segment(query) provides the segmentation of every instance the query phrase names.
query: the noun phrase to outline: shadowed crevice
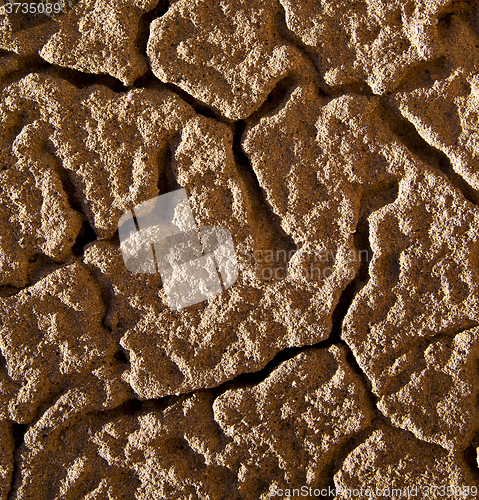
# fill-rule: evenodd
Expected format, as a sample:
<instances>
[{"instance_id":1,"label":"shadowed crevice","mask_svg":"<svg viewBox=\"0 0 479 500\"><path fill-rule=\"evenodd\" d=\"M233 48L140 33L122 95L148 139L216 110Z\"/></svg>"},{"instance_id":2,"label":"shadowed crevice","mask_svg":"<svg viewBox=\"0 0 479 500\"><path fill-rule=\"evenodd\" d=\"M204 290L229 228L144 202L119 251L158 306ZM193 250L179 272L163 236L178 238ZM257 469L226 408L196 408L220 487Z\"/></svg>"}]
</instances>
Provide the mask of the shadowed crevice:
<instances>
[{"instance_id":1,"label":"shadowed crevice","mask_svg":"<svg viewBox=\"0 0 479 500\"><path fill-rule=\"evenodd\" d=\"M92 242L97 240L97 236L95 232L88 221L85 219L79 233L73 246L72 251L75 256L79 257L83 254L85 246Z\"/></svg>"},{"instance_id":2,"label":"shadowed crevice","mask_svg":"<svg viewBox=\"0 0 479 500\"><path fill-rule=\"evenodd\" d=\"M479 466L477 460L477 451L479 448L479 433L477 433L470 444L470 446L465 449L463 453L464 453L463 457L465 462L479 485ZM476 366L476 369L479 369L479 361ZM479 394L477 402L479 405Z\"/></svg>"},{"instance_id":3,"label":"shadowed crevice","mask_svg":"<svg viewBox=\"0 0 479 500\"><path fill-rule=\"evenodd\" d=\"M455 172L447 155L424 140L418 132L413 124L387 104L383 99L380 108L381 116L388 124L392 131L401 143L414 154L423 162L440 170L448 179L453 186L460 191L467 200L476 205L479 205L479 191L469 185L465 179Z\"/></svg>"},{"instance_id":4,"label":"shadowed crevice","mask_svg":"<svg viewBox=\"0 0 479 500\"><path fill-rule=\"evenodd\" d=\"M63 166L62 160L58 155L56 147L49 139L44 144L46 151L55 159L55 171L61 183L63 190L67 197L68 203L71 208L84 215L83 210L82 201L76 188L71 178L71 171Z\"/></svg>"},{"instance_id":5,"label":"shadowed crevice","mask_svg":"<svg viewBox=\"0 0 479 500\"><path fill-rule=\"evenodd\" d=\"M147 399L138 399L143 405L167 407L182 398L187 398L192 396L197 393L206 392L212 393L215 398L229 390L241 388L252 387L262 382L270 376L282 363L291 359L303 352L307 352L316 349L327 349L333 345L342 345L348 348L346 344L342 341L338 343L329 338L313 345L308 345L300 347L291 347L280 350L263 368L255 372L248 372L242 373L230 380L226 381L219 385L214 387L197 389L177 395L170 395L159 398ZM352 365L347 354L347 359L355 372L360 369L354 359ZM103 414L115 411L121 413L123 410L123 404L115 409L100 413ZM376 402L378 398L371 393L371 399ZM143 406L137 405L139 411ZM124 359L121 355L116 353Z\"/></svg>"},{"instance_id":6,"label":"shadowed crevice","mask_svg":"<svg viewBox=\"0 0 479 500\"><path fill-rule=\"evenodd\" d=\"M106 74L95 74L85 73L74 69L51 64L48 68L48 74L55 77L66 81L79 89L95 85L101 85L107 87L115 93L125 93L128 89L121 81L110 75Z\"/></svg>"},{"instance_id":7,"label":"shadowed crevice","mask_svg":"<svg viewBox=\"0 0 479 500\"><path fill-rule=\"evenodd\" d=\"M477 451L476 446L471 445L465 449L463 453L463 457L465 462L468 467L469 471L474 477L477 483L479 484L479 471L477 461Z\"/></svg>"},{"instance_id":8,"label":"shadowed crevice","mask_svg":"<svg viewBox=\"0 0 479 500\"><path fill-rule=\"evenodd\" d=\"M340 449L335 452L333 458L327 466L328 474L330 481L321 487L334 489L334 476L341 468L347 456L359 445L367 439L379 422L391 426L390 422L379 410L377 405L380 398L372 392L372 384L359 365L351 349L341 337L343 323L357 295L370 279L369 265L373 255L370 245L368 216L386 205L393 202L397 198L399 188L397 180L391 179L380 184L371 187L363 192L360 207L360 213L354 236L354 245L356 254L360 259L359 268L354 279L349 283L343 291L332 315L332 331L326 342L316 344L313 348L325 347L333 344L345 346L346 352L346 361L353 372L360 379L365 390L369 408L374 414L370 425L347 440ZM323 496L319 498L334 498L334 496Z\"/></svg>"},{"instance_id":9,"label":"shadowed crevice","mask_svg":"<svg viewBox=\"0 0 479 500\"><path fill-rule=\"evenodd\" d=\"M163 16L167 12L169 8L169 0L160 0L156 6L151 10L143 14L140 18L137 38L136 42L136 46L138 50L141 54L146 56L147 46L148 41L150 33L150 24L156 19Z\"/></svg>"},{"instance_id":10,"label":"shadowed crevice","mask_svg":"<svg viewBox=\"0 0 479 500\"><path fill-rule=\"evenodd\" d=\"M360 258L360 265L355 277L344 289L334 310L332 316L332 327L330 337L335 344L341 341L342 324L357 293L365 286L369 279L369 274L368 270L369 264L372 254L371 248L369 242L369 228L367 221L359 221L354 238L356 251Z\"/></svg>"},{"instance_id":11,"label":"shadowed crevice","mask_svg":"<svg viewBox=\"0 0 479 500\"><path fill-rule=\"evenodd\" d=\"M63 80L69 83L78 89L82 89L89 86L98 85L102 85L117 93L122 93L128 90L121 81L112 76L105 74L91 74L82 72L74 69L51 64L44 60L39 55L36 54L20 58L21 66L18 70L15 70L2 77L1 86L9 85L20 80L26 76L33 73L47 74L49 76Z\"/></svg>"},{"instance_id":12,"label":"shadowed crevice","mask_svg":"<svg viewBox=\"0 0 479 500\"><path fill-rule=\"evenodd\" d=\"M315 49L305 44L298 35L291 31L287 25L286 18L286 12L283 5L279 2L278 14L276 17L276 22L278 29L278 31L282 39L290 45L297 49L304 57L315 71L318 81L319 89L321 94L327 96L333 95L329 86L324 80L322 71L318 64Z\"/></svg>"},{"instance_id":13,"label":"shadowed crevice","mask_svg":"<svg viewBox=\"0 0 479 500\"><path fill-rule=\"evenodd\" d=\"M132 398L123 403L121 406L115 409L117 411L122 415L132 415L136 413L140 412L143 406L143 401L140 400L135 398Z\"/></svg>"},{"instance_id":14,"label":"shadowed crevice","mask_svg":"<svg viewBox=\"0 0 479 500\"><path fill-rule=\"evenodd\" d=\"M26 433L28 426L27 424L21 424L14 422L12 424L12 433L15 445L15 450L17 450L24 442L24 437Z\"/></svg>"},{"instance_id":15,"label":"shadowed crevice","mask_svg":"<svg viewBox=\"0 0 479 500\"><path fill-rule=\"evenodd\" d=\"M354 278L346 287L343 291L337 304L332 316L332 329L330 337L340 343L341 337L342 324L356 296L369 280L369 265L372 258L373 254L370 244L369 226L368 217L374 212L386 205L394 202L398 195L399 187L398 182L392 178L390 180L365 190L362 195L359 218L354 235L354 243L355 253L359 258L359 268Z\"/></svg>"},{"instance_id":16,"label":"shadowed crevice","mask_svg":"<svg viewBox=\"0 0 479 500\"><path fill-rule=\"evenodd\" d=\"M225 117L217 110L215 110L194 97L176 85L171 83L166 83L162 82L165 87L172 92L176 94L191 106L192 106L196 113L203 116L210 118L222 123L229 124L231 123L231 120Z\"/></svg>"},{"instance_id":17,"label":"shadowed crevice","mask_svg":"<svg viewBox=\"0 0 479 500\"><path fill-rule=\"evenodd\" d=\"M136 80L133 85L134 88L139 88L159 90L165 89L165 88L175 94L192 107L197 114L210 118L222 123L229 124L233 122L225 117L218 111L200 101L176 85L172 83L160 81L149 68L148 72L143 75Z\"/></svg>"},{"instance_id":18,"label":"shadowed crevice","mask_svg":"<svg viewBox=\"0 0 479 500\"><path fill-rule=\"evenodd\" d=\"M164 85L152 72L150 68L146 73L138 77L134 82L132 86L134 88L152 89L157 90L161 90Z\"/></svg>"},{"instance_id":19,"label":"shadowed crevice","mask_svg":"<svg viewBox=\"0 0 479 500\"><path fill-rule=\"evenodd\" d=\"M252 123L259 122L260 119L266 116L271 115L283 104L286 103L295 87L296 86L297 78L292 75L287 75L287 76L278 81L261 106L247 118L248 123Z\"/></svg>"},{"instance_id":20,"label":"shadowed crevice","mask_svg":"<svg viewBox=\"0 0 479 500\"><path fill-rule=\"evenodd\" d=\"M129 359L127 354L124 350L120 348L114 355L114 357L119 363L123 364L127 364L129 363Z\"/></svg>"},{"instance_id":21,"label":"shadowed crevice","mask_svg":"<svg viewBox=\"0 0 479 500\"><path fill-rule=\"evenodd\" d=\"M7 362L5 357L1 349L0 350L0 371L3 371L6 375L7 373Z\"/></svg>"},{"instance_id":22,"label":"shadowed crevice","mask_svg":"<svg viewBox=\"0 0 479 500\"><path fill-rule=\"evenodd\" d=\"M181 133L180 133L174 138L173 138L170 144L166 144L159 154L157 159L158 169L158 196L181 189L182 187L177 181L176 177L173 170L173 156L171 144L179 144Z\"/></svg>"},{"instance_id":23,"label":"shadowed crevice","mask_svg":"<svg viewBox=\"0 0 479 500\"><path fill-rule=\"evenodd\" d=\"M335 86L333 87L329 87L329 91L331 95L335 98L341 97L346 94L354 94L369 97L376 95L373 91L369 85L365 80L361 80L342 85Z\"/></svg>"},{"instance_id":24,"label":"shadowed crevice","mask_svg":"<svg viewBox=\"0 0 479 500\"><path fill-rule=\"evenodd\" d=\"M42 59L38 54L34 54L29 56L19 57L20 64L21 64L20 68L10 72L4 75L1 79L1 86L7 86L12 84L32 73L42 73L48 70L51 65ZM10 55L17 55L14 53L7 53Z\"/></svg>"},{"instance_id":25,"label":"shadowed crevice","mask_svg":"<svg viewBox=\"0 0 479 500\"><path fill-rule=\"evenodd\" d=\"M17 294L22 289L9 285L3 285L1 286L0 287L0 298L7 298ZM0 363L0 368L1 366L1 361Z\"/></svg>"},{"instance_id":26,"label":"shadowed crevice","mask_svg":"<svg viewBox=\"0 0 479 500\"><path fill-rule=\"evenodd\" d=\"M28 426L27 424L19 424L13 421L12 426L12 434L14 443L13 469L12 473L9 493L8 494L7 499L11 498L12 494L14 494L14 486L20 471L18 452L19 448L24 444L24 437L26 433Z\"/></svg>"},{"instance_id":27,"label":"shadowed crevice","mask_svg":"<svg viewBox=\"0 0 479 500\"><path fill-rule=\"evenodd\" d=\"M247 194L251 204L251 211L264 221L264 227L267 228L272 235L271 240L276 251L285 251L287 256L292 256L297 249L297 246L292 237L285 232L281 225L281 219L273 210L267 199L266 194L261 186L248 157L244 151L241 144L246 126L245 120L238 120L233 127L233 153L238 173L246 186ZM288 262L283 263L286 267Z\"/></svg>"}]
</instances>

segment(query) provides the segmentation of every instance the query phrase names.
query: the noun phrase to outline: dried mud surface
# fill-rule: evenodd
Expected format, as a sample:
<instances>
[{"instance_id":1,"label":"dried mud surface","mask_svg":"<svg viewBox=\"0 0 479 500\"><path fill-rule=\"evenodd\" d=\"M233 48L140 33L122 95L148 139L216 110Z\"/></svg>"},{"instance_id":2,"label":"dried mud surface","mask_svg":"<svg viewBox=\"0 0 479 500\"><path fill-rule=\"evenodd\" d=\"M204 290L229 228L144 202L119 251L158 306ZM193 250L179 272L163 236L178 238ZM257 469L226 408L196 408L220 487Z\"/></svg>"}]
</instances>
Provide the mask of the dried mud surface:
<instances>
[{"instance_id":1,"label":"dried mud surface","mask_svg":"<svg viewBox=\"0 0 479 500\"><path fill-rule=\"evenodd\" d=\"M219 0L64 0L60 14L29 14L2 0L0 6L0 500L157 500L264 500L278 498L476 498L479 481L479 6L478 0L344 0ZM140 203L179 188L185 188L197 225L225 227L232 235L239 273L236 283L208 301L171 311L160 274L134 273L126 269L117 228L121 216Z\"/></svg>"}]
</instances>

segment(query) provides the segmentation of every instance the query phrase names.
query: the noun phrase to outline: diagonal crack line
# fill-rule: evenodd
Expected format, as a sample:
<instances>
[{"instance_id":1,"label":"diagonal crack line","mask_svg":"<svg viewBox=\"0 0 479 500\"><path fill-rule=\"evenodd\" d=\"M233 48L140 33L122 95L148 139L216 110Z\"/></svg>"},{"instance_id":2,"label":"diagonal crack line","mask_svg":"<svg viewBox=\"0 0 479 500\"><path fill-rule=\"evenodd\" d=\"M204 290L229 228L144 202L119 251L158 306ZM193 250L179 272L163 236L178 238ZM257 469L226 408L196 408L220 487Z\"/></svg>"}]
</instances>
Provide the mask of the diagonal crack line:
<instances>
[{"instance_id":1,"label":"diagonal crack line","mask_svg":"<svg viewBox=\"0 0 479 500\"><path fill-rule=\"evenodd\" d=\"M140 18L137 37L136 42L136 46L139 52L146 57L147 45L150 33L150 24L155 20L163 16L168 10L170 6L169 0L160 0L154 8L147 12L143 14Z\"/></svg>"},{"instance_id":2,"label":"diagonal crack line","mask_svg":"<svg viewBox=\"0 0 479 500\"><path fill-rule=\"evenodd\" d=\"M14 488L16 480L19 475L20 471L20 466L19 461L17 458L18 451L21 446L24 442L24 437L27 430L28 424L19 424L13 421L12 426L12 434L14 442L14 446L13 467L11 478L10 487L7 494L7 500L10 500L16 492Z\"/></svg>"},{"instance_id":3,"label":"diagonal crack line","mask_svg":"<svg viewBox=\"0 0 479 500\"><path fill-rule=\"evenodd\" d=\"M357 273L353 280L345 287L332 314L332 327L330 337L337 342L341 342L341 336L342 324L356 296L369 280L369 258L372 253L369 241L369 227L366 221L359 221L357 227L354 237L355 249L360 258L360 265Z\"/></svg>"},{"instance_id":4,"label":"diagonal crack line","mask_svg":"<svg viewBox=\"0 0 479 500\"><path fill-rule=\"evenodd\" d=\"M31 56L19 57L21 64L20 68L11 71L2 76L0 84L2 88L6 87L14 83L32 73L43 73L50 68L51 64L43 60L37 53ZM13 53L9 53L9 55L17 55Z\"/></svg>"},{"instance_id":5,"label":"diagonal crack line","mask_svg":"<svg viewBox=\"0 0 479 500\"><path fill-rule=\"evenodd\" d=\"M479 191L470 185L464 178L454 171L449 158L445 153L431 145L424 139L421 136L413 124L392 107L388 102L389 98L381 98L379 107L381 116L389 125L392 131L400 142L423 162L440 170L448 179L453 186L460 191L466 199L475 205L479 207Z\"/></svg>"},{"instance_id":6,"label":"diagonal crack line","mask_svg":"<svg viewBox=\"0 0 479 500\"><path fill-rule=\"evenodd\" d=\"M216 398L229 390L255 386L267 379L281 364L295 357L300 353L309 351L315 349L326 349L334 345L342 345L349 349L343 340L336 342L331 339L327 339L316 344L297 347L289 347L281 350L261 369L255 372L242 373L231 379L215 387L204 388L200 388L187 392L179 394L173 394L158 398L143 399L135 398L130 399L115 408L103 411L86 411L87 414L99 414L103 415L108 414L118 415L140 413L145 406L155 407L162 410L182 399L191 397L199 393L210 392ZM360 368L354 367L355 359L351 365L350 357L353 353L348 353L347 360L355 373ZM370 396L375 401L377 398L371 392Z\"/></svg>"},{"instance_id":7,"label":"diagonal crack line","mask_svg":"<svg viewBox=\"0 0 479 500\"><path fill-rule=\"evenodd\" d=\"M63 190L67 197L69 206L74 210L82 215L83 219L81 228L72 247L72 253L78 257L83 256L84 249L87 244L98 240L98 237L90 224L83 208L80 196L71 178L71 172L63 166L62 160L58 155L55 147L50 138L51 132L43 143L44 150L55 160L54 170L57 174L62 186Z\"/></svg>"},{"instance_id":8,"label":"diagonal crack line","mask_svg":"<svg viewBox=\"0 0 479 500\"><path fill-rule=\"evenodd\" d=\"M278 108L286 103L295 88L297 79L295 76L288 74L278 81L258 109L248 116L246 119L248 123L257 123L264 117L269 116L278 111Z\"/></svg>"},{"instance_id":9,"label":"diagonal crack line","mask_svg":"<svg viewBox=\"0 0 479 500\"><path fill-rule=\"evenodd\" d=\"M378 184L363 192L360 207L360 212L354 235L354 246L356 254L360 259L360 265L355 277L344 289L333 312L331 334L327 340L311 346L313 348L332 345L343 345L347 350L346 359L353 372L361 379L367 392L371 408L375 411L376 417L380 415L377 409L377 403L379 399L372 391L372 384L359 365L350 347L341 337L343 323L357 295L367 284L370 278L369 265L372 258L372 250L370 244L369 224L368 219L369 215L386 205L392 203L398 196L399 185L395 177Z\"/></svg>"},{"instance_id":10,"label":"diagonal crack line","mask_svg":"<svg viewBox=\"0 0 479 500\"><path fill-rule=\"evenodd\" d=\"M245 120L239 120L234 124L233 131L233 152L238 173L245 185L254 217L265 222L263 228L272 234L271 243L275 245L278 250L285 250L287 255L292 255L297 248L292 237L282 229L280 217L273 210L267 199L264 191L260 184L255 172L248 157L244 151L241 144L246 125Z\"/></svg>"},{"instance_id":11,"label":"diagonal crack line","mask_svg":"<svg viewBox=\"0 0 479 500\"><path fill-rule=\"evenodd\" d=\"M20 57L22 64L20 68L9 73L2 77L1 86L5 87L12 84L26 76L33 73L47 73L52 76L66 81L78 89L95 85L102 85L117 93L124 93L129 89L123 85L123 83L114 77L106 74L91 74L49 63L36 54L30 56Z\"/></svg>"},{"instance_id":12,"label":"diagonal crack line","mask_svg":"<svg viewBox=\"0 0 479 500\"><path fill-rule=\"evenodd\" d=\"M175 94L192 107L197 114L216 120L218 122L230 125L233 121L222 115L217 109L207 105L173 83L163 81L156 77L150 69L133 83L133 88L154 89L159 90L166 89Z\"/></svg>"},{"instance_id":13,"label":"diagonal crack line","mask_svg":"<svg viewBox=\"0 0 479 500\"><path fill-rule=\"evenodd\" d=\"M321 91L324 95L332 95L332 92L329 86L325 82L320 68L313 53L312 49L307 46L296 34L291 31L287 25L286 18L286 11L281 2L278 2L279 6L277 19L276 21L281 38L290 45L297 49L305 58L314 70L319 80L318 84Z\"/></svg>"},{"instance_id":14,"label":"diagonal crack line","mask_svg":"<svg viewBox=\"0 0 479 500\"><path fill-rule=\"evenodd\" d=\"M181 187L177 181L173 169L173 158L172 145L179 143L181 135L181 130L168 142L159 150L156 160L158 171L158 195L166 194L166 193L180 189Z\"/></svg>"},{"instance_id":15,"label":"diagonal crack line","mask_svg":"<svg viewBox=\"0 0 479 500\"><path fill-rule=\"evenodd\" d=\"M42 143L43 151L49 155L54 161L53 171L57 174L64 192L67 198L69 206L78 212L86 219L86 215L83 209L81 197L72 179L72 171L64 167L62 158L59 155L56 147L51 138L55 131L55 127L49 124L46 124L47 128L47 133Z\"/></svg>"},{"instance_id":16,"label":"diagonal crack line","mask_svg":"<svg viewBox=\"0 0 479 500\"><path fill-rule=\"evenodd\" d=\"M167 89L176 94L191 106L192 106L196 113L216 120L216 121L230 125L232 121L224 116L217 110L197 99L176 85L172 83L168 83L162 82L157 79L157 81L164 85Z\"/></svg>"},{"instance_id":17,"label":"diagonal crack line","mask_svg":"<svg viewBox=\"0 0 479 500\"><path fill-rule=\"evenodd\" d=\"M7 298L17 294L21 289L11 285L1 285L0 288L0 298ZM0 365L1 367L1 362Z\"/></svg>"},{"instance_id":18,"label":"diagonal crack line","mask_svg":"<svg viewBox=\"0 0 479 500\"><path fill-rule=\"evenodd\" d=\"M370 244L369 225L368 218L372 213L393 202L398 197L399 186L396 178L391 178L390 180L384 181L366 190L362 194L360 208L360 212L354 235L354 246L356 254L359 256L360 262L359 268L353 280L344 289L337 304L332 316L332 326L331 337L337 342L341 342L341 336L342 326L344 319L347 315L354 300L357 295L370 279L369 266L372 256L372 250Z\"/></svg>"},{"instance_id":19,"label":"diagonal crack line","mask_svg":"<svg viewBox=\"0 0 479 500\"><path fill-rule=\"evenodd\" d=\"M74 86L79 89L96 85L101 85L107 87L115 93L125 93L128 89L119 79L107 74L95 74L85 73L74 69L51 64L49 66L49 71L52 76L65 80Z\"/></svg>"}]
</instances>

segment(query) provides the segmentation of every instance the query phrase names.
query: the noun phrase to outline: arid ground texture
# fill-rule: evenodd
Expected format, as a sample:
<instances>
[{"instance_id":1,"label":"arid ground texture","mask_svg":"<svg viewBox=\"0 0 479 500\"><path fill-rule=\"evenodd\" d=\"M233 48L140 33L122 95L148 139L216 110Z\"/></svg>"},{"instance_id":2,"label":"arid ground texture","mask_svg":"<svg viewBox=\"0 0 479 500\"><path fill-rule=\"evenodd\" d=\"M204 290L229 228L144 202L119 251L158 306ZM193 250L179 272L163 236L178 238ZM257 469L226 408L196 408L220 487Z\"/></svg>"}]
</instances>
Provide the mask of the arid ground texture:
<instances>
[{"instance_id":1,"label":"arid ground texture","mask_svg":"<svg viewBox=\"0 0 479 500\"><path fill-rule=\"evenodd\" d=\"M284 498L365 498L470 499L479 495L479 0L54 0L19 3L0 1L0 500L264 500ZM207 300L176 310L170 307L161 272L133 272L126 267L118 229L120 218L142 202L185 188L196 225L225 228L233 239L238 275L235 283Z\"/></svg>"}]
</instances>

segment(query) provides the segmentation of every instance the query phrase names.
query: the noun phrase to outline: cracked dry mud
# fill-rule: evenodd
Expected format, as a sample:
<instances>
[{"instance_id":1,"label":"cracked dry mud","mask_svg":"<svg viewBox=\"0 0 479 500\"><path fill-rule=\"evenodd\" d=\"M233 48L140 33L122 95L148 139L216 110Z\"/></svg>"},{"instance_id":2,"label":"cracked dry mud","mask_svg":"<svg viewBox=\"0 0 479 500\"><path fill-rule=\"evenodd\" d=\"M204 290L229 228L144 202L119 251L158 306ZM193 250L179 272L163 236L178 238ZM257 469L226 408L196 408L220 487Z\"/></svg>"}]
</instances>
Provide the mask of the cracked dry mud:
<instances>
[{"instance_id":1,"label":"cracked dry mud","mask_svg":"<svg viewBox=\"0 0 479 500\"><path fill-rule=\"evenodd\" d=\"M0 9L0 500L93 500L335 498L476 498L479 479L479 6L478 0L345 0L219 0L78 0L61 2L61 14L26 14L2 0ZM124 264L118 229L119 218L142 202L184 187L197 225L222 227L230 232L237 256L238 278L232 286L207 301L171 311L160 274L133 273Z\"/></svg>"}]
</instances>

